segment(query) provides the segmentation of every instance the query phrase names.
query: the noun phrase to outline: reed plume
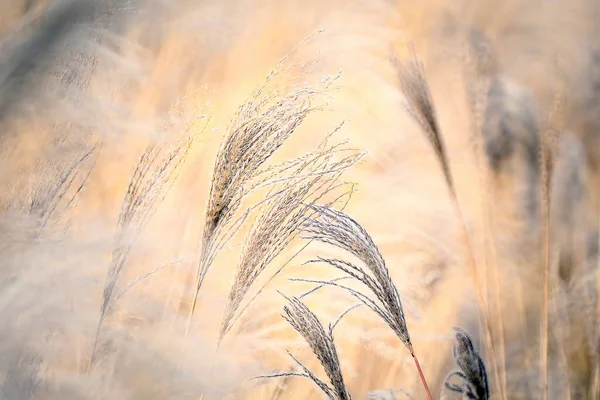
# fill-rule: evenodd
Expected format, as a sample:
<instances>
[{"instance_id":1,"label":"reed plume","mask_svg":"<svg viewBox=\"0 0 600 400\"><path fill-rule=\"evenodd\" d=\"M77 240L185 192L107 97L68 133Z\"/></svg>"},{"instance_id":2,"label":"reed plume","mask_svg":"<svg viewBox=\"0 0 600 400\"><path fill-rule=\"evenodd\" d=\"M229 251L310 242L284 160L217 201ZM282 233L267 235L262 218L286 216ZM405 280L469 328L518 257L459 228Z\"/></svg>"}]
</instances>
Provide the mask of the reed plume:
<instances>
[{"instance_id":1,"label":"reed plume","mask_svg":"<svg viewBox=\"0 0 600 400\"><path fill-rule=\"evenodd\" d=\"M405 66L399 62L395 60L395 64L402 92L405 96L408 103L407 109L413 119L417 122L424 133L429 143L433 149L438 160L451 194L456 196L453 178L450 168L447 153L439 125L429 86L424 74L423 67L414 57Z\"/></svg>"},{"instance_id":2,"label":"reed plume","mask_svg":"<svg viewBox=\"0 0 600 400\"><path fill-rule=\"evenodd\" d=\"M343 377L336 347L334 342L333 331L339 319L334 323L329 325L327 332L317 317L305 304L296 297L286 298L289 303L284 308L284 313L283 318L302 336L322 365L331 384L331 386L321 380L311 371L289 352L288 353L293 360L302 369L303 373L288 372L258 377L261 378L267 378L295 376L299 376L308 378L313 381L330 400L350 400L351 396L345 384Z\"/></svg>"},{"instance_id":3,"label":"reed plume","mask_svg":"<svg viewBox=\"0 0 600 400\"><path fill-rule=\"evenodd\" d=\"M320 262L328 264L341 271L365 285L375 295L376 301L360 292L334 282L312 281L321 284L327 284L343 288L380 316L401 341L410 353L429 399L432 397L412 344L399 293L391 278L384 259L376 245L366 230L356 221L346 214L327 206L310 205L316 215L304 223L302 228L306 238L334 246L349 253L361 261L364 267L345 260L321 257L308 262Z\"/></svg>"}]
</instances>

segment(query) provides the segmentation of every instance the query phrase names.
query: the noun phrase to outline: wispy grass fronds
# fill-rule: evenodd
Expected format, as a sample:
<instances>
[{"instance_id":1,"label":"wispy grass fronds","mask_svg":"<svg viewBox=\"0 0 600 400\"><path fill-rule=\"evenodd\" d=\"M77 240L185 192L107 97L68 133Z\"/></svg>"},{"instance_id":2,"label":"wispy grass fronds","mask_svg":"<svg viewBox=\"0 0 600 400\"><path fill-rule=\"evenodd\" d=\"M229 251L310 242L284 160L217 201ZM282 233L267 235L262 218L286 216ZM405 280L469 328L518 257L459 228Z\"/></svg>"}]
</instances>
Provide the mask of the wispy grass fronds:
<instances>
[{"instance_id":1,"label":"wispy grass fronds","mask_svg":"<svg viewBox=\"0 0 600 400\"><path fill-rule=\"evenodd\" d=\"M415 120L420 126L433 149L440 164L450 191L455 197L455 190L453 178L450 168L447 153L441 132L432 98L430 89L424 74L423 67L415 58L411 58L405 66L396 60L395 63L398 73L401 89L405 96L408 103L408 111Z\"/></svg>"},{"instance_id":2,"label":"wispy grass fronds","mask_svg":"<svg viewBox=\"0 0 600 400\"><path fill-rule=\"evenodd\" d=\"M300 376L305 377L313 381L325 394L330 400L350 400L351 396L345 384L343 377L336 347L334 342L333 331L336 324L330 324L327 332L315 314L301 301L295 297L289 298L285 297L290 303L284 307L284 313L283 318L302 336L322 365L331 384L331 386L321 380L297 359L292 354L288 353L297 365L302 369L303 373L298 373L290 372L258 377L261 378L268 378L286 376Z\"/></svg>"},{"instance_id":3,"label":"wispy grass fronds","mask_svg":"<svg viewBox=\"0 0 600 400\"><path fill-rule=\"evenodd\" d=\"M362 283L376 296L375 300L355 290L334 282L317 282L343 288L347 290L382 318L406 347L412 356L427 394L431 400L431 396L427 383L423 374L412 344L399 293L391 278L384 259L376 245L366 230L356 221L346 214L327 206L310 205L316 215L304 223L302 229L308 239L328 244L346 251L361 261L364 267L345 260L330 258L319 258L310 262L323 262L330 265Z\"/></svg>"},{"instance_id":4,"label":"wispy grass fronds","mask_svg":"<svg viewBox=\"0 0 600 400\"><path fill-rule=\"evenodd\" d=\"M29 204L29 214L39 219L42 228L50 224L54 225L60 221L73 204L76 198L86 184L94 166L94 154L100 145L96 144L88 150L76 157L64 168L59 165L51 166L51 173L45 173L40 182L34 189Z\"/></svg>"},{"instance_id":5,"label":"wispy grass fronds","mask_svg":"<svg viewBox=\"0 0 600 400\"><path fill-rule=\"evenodd\" d=\"M273 178L278 170L260 169L267 161L297 129L311 113L322 108L312 104L316 97L324 95L338 77L333 77L316 84L293 85L283 97L276 91L269 91L269 82L283 70L281 62L269 75L265 83L253 93L249 100L241 106L234 117L228 133L219 150L216 157L202 235L199 262L188 324L188 330L195 309L198 295L208 271L218 253L237 230L248 214L249 209L236 218L236 214L240 209L244 198L259 186L263 186Z\"/></svg>"},{"instance_id":6,"label":"wispy grass fronds","mask_svg":"<svg viewBox=\"0 0 600 400\"><path fill-rule=\"evenodd\" d=\"M288 381L294 376L283 376L281 380L280 384L277 385L272 394L272 396L270 396L270 400L278 400L282 399L285 393L285 388L287 385Z\"/></svg>"},{"instance_id":7,"label":"wispy grass fronds","mask_svg":"<svg viewBox=\"0 0 600 400\"><path fill-rule=\"evenodd\" d=\"M118 219L112 254L103 290L99 321L88 369L92 366L95 359L95 354L101 327L114 302L115 296L113 296L121 274L126 264L132 248L139 236L174 183L179 173L195 137L195 135L179 142L166 152L160 144L154 142L148 146L140 158L135 169L122 203Z\"/></svg>"},{"instance_id":8,"label":"wispy grass fronds","mask_svg":"<svg viewBox=\"0 0 600 400\"><path fill-rule=\"evenodd\" d=\"M413 352L410 336L407 328L403 309L398 292L392 281L384 259L376 245L366 230L356 221L346 214L326 206L312 205L312 209L316 212L315 217L309 219L303 226L303 231L307 238L332 245L350 253L361 261L367 267L366 271L359 266L343 260L320 258L314 261L323 261L348 274L366 285L377 297L381 304L367 304L386 321L394 332L412 354Z\"/></svg>"},{"instance_id":9,"label":"wispy grass fronds","mask_svg":"<svg viewBox=\"0 0 600 400\"><path fill-rule=\"evenodd\" d=\"M456 332L456 341L454 345L453 352L454 358L461 371L456 371L449 374L444 383L445 387L450 390L462 394L463 398L475 400L486 400L490 398L490 395L486 370L485 365L482 359L475 349L469 334L465 331L459 328L454 328ZM455 376L461 380L460 385L452 382Z\"/></svg>"},{"instance_id":10,"label":"wispy grass fronds","mask_svg":"<svg viewBox=\"0 0 600 400\"><path fill-rule=\"evenodd\" d=\"M267 195L267 199L257 223L252 229L241 257L229 295L229 299L222 325L220 338L227 334L247 307L245 307L236 315L244 298L253 284L269 265L290 243L299 234L299 229L314 211L310 206L337 188L336 182L342 173L360 160L362 154L350 149L340 148L340 143L329 147L323 143L316 151L289 163L280 166L277 176L283 179L283 188L276 187L271 190L276 195ZM282 170L291 166L285 178L280 177ZM333 157L341 153L342 158L337 161Z\"/></svg>"},{"instance_id":11,"label":"wispy grass fronds","mask_svg":"<svg viewBox=\"0 0 600 400\"><path fill-rule=\"evenodd\" d=\"M269 202L267 211L259 219L257 224L251 232L237 269L233 283L229 293L228 303L221 329L221 338L230 330L233 317L251 286L258 277L265 269L288 245L296 235L296 230L306 216L307 207L302 205L315 179L301 186L291 187L279 196L275 197Z\"/></svg>"}]
</instances>

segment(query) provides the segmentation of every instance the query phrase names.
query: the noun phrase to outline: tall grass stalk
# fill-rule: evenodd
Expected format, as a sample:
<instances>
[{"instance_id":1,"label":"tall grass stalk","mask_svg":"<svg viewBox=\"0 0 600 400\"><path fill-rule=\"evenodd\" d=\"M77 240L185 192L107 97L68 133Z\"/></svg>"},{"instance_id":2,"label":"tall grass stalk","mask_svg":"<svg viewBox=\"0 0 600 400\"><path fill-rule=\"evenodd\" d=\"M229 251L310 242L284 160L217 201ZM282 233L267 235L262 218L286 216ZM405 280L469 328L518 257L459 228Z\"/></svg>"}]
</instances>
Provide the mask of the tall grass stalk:
<instances>
[{"instance_id":1,"label":"tall grass stalk","mask_svg":"<svg viewBox=\"0 0 600 400\"><path fill-rule=\"evenodd\" d=\"M542 308L540 328L540 397L545 400L548 398L548 357L549 335L549 307L551 291L550 282L550 250L550 245L551 241L550 234L550 209L551 205L550 192L552 173L552 156L549 141L549 133L545 132L542 134L541 149L542 191L542 227L543 231L542 244L542 273L543 281Z\"/></svg>"},{"instance_id":2,"label":"tall grass stalk","mask_svg":"<svg viewBox=\"0 0 600 400\"><path fill-rule=\"evenodd\" d=\"M492 318L497 329L499 358L499 371L500 385L498 389L502 399L507 399L507 383L504 314L500 296L501 292L500 275L496 245L495 224L494 218L495 212L494 202L489 197L493 192L490 183L491 172L488 162L484 161L485 153L483 138L484 134L483 129L489 104L488 100L494 77L489 76L495 74L496 68L496 58L490 41L479 31L473 31L469 36L469 43L466 53L466 71L462 71L466 83L468 104L471 115L470 121L475 160L479 179L480 203L480 214L484 245L483 254L484 290L488 307L486 311ZM520 311L524 308L520 301ZM491 271L491 285L490 281L490 269ZM525 317L521 314L523 321Z\"/></svg>"},{"instance_id":3,"label":"tall grass stalk","mask_svg":"<svg viewBox=\"0 0 600 400\"><path fill-rule=\"evenodd\" d=\"M312 240L333 246L345 251L360 260L361 264L357 264L341 259L320 257L308 263L325 263L342 272L347 276L360 282L376 297L377 301L358 291L333 281L306 280L298 279L298 281L312 282L321 285L330 285L344 289L380 316L401 341L411 355L428 398L433 399L413 346L407 326L399 293L391 278L383 256L367 231L356 221L346 214L328 206L312 205L311 207L315 212L314 217L309 218L302 228L306 239Z\"/></svg>"},{"instance_id":4,"label":"tall grass stalk","mask_svg":"<svg viewBox=\"0 0 600 400\"><path fill-rule=\"evenodd\" d=\"M594 362L592 369L592 381L590 389L590 399L596 400L600 400L600 327L600 252L600 233L598 236L598 246L596 272L595 276L596 290L596 294L595 298L596 302L596 314L595 323L596 325L594 341L595 347L595 354L591 355ZM597 219L598 228L600 232L600 203L596 206L598 214Z\"/></svg>"},{"instance_id":5,"label":"tall grass stalk","mask_svg":"<svg viewBox=\"0 0 600 400\"><path fill-rule=\"evenodd\" d=\"M457 195L446 149L437 117L428 83L424 75L423 65L414 57L406 64L402 64L397 60L393 60L396 66L401 89L405 96L408 103L408 111L422 129L435 154L441 168L449 193L453 208L458 220L461 234L461 240L469 267L478 303L479 319L480 328L485 332L486 342L494 360L494 380L499 391L503 391L498 369L496 365L498 358L496 348L492 334L492 328L487 314L488 306L486 299L481 291L478 271L465 220Z\"/></svg>"}]
</instances>

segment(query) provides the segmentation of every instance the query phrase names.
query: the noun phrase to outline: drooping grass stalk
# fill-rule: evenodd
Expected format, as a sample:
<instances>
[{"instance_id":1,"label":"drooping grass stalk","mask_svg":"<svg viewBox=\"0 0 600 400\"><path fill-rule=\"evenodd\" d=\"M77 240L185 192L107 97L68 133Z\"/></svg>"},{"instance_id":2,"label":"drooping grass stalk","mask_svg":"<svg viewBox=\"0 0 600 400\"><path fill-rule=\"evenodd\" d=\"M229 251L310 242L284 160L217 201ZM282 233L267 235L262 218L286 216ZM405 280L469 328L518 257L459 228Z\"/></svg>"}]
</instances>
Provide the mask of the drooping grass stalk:
<instances>
[{"instance_id":1,"label":"drooping grass stalk","mask_svg":"<svg viewBox=\"0 0 600 400\"><path fill-rule=\"evenodd\" d=\"M343 272L348 276L362 283L375 296L376 301L362 293L334 281L303 280L321 285L329 285L341 288L347 291L380 316L400 340L409 352L414 362L428 399L432 399L428 385L413 347L405 319L403 308L398 290L392 280L384 259L376 245L366 230L356 221L346 214L328 206L312 205L311 207L315 212L314 217L309 218L302 227L306 239L312 240L331 245L345 251L360 260L360 265L344 260L332 258L318 258L309 262L325 263Z\"/></svg>"},{"instance_id":2,"label":"drooping grass stalk","mask_svg":"<svg viewBox=\"0 0 600 400\"><path fill-rule=\"evenodd\" d=\"M330 382L331 386L320 379L289 352L288 353L295 363L299 366L303 373L287 372L257 377L258 378L268 378L300 376L312 380L330 400L351 400L351 396L345 384L333 335L335 327L341 319L350 309L346 310L334 323L329 325L327 332L317 317L302 301L295 297L287 298L289 304L285 306L283 318L302 336L322 365Z\"/></svg>"},{"instance_id":3,"label":"drooping grass stalk","mask_svg":"<svg viewBox=\"0 0 600 400\"><path fill-rule=\"evenodd\" d=\"M112 255L103 289L100 316L95 335L92 351L87 370L88 374L96 359L96 351L103 323L110 313L115 302L121 295L114 296L115 290L118 285L120 276L128 260L132 248L139 236L174 183L180 171L194 139L195 135L178 143L171 149L165 153L159 144L153 143L147 147L138 162L126 192L120 211L117 223L117 230L113 245Z\"/></svg>"},{"instance_id":4,"label":"drooping grass stalk","mask_svg":"<svg viewBox=\"0 0 600 400\"><path fill-rule=\"evenodd\" d=\"M498 360L492 333L491 325L487 314L488 306L485 296L481 292L479 275L464 216L457 195L446 149L428 83L424 75L423 67L420 62L413 57L405 66L395 59L400 85L408 103L408 110L410 114L419 125L424 133L435 154L442 171L454 210L458 220L461 233L461 239L469 267L478 303L479 319L480 328L484 331L487 344L494 360ZM493 368L495 382L500 391L502 386L499 375L498 368Z\"/></svg>"},{"instance_id":5,"label":"drooping grass stalk","mask_svg":"<svg viewBox=\"0 0 600 400\"><path fill-rule=\"evenodd\" d=\"M501 290L500 281L500 267L498 264L498 259L496 247L494 231L491 226L493 222L489 220L492 218L493 210L492 202L489 198L485 200L488 207L484 213L486 220L484 224L484 233L489 241L485 251L491 253L486 267L491 265L492 273L493 302L494 306L493 311L496 314L494 319L497 323L498 333L499 360L500 370L499 372L501 384L499 388L500 394L502 399L507 399L507 382L505 336L503 303L500 297ZM521 286L520 278L517 278L517 285ZM523 308L522 299L520 304L517 302L519 307ZM517 291L522 296L520 287Z\"/></svg>"}]
</instances>

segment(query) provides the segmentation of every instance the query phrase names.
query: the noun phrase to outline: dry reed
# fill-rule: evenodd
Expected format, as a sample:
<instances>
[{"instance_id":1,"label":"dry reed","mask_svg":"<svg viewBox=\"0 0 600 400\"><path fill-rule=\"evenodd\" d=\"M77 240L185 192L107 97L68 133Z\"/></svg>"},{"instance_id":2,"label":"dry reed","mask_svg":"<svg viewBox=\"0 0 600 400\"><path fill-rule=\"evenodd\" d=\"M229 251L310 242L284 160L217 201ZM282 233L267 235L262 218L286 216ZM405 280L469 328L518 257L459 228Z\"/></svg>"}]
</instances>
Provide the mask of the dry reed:
<instances>
[{"instance_id":1,"label":"dry reed","mask_svg":"<svg viewBox=\"0 0 600 400\"><path fill-rule=\"evenodd\" d=\"M370 236L355 220L331 207L315 204L335 189L340 174L359 161L355 152L334 163L330 156L340 153L338 145L321 147L315 152L279 165L263 167L310 114L319 109L312 101L328 87L293 86L288 94L270 92L265 84L238 111L216 157L202 234L193 300L189 318L193 316L199 291L217 255L251 212L258 210L259 216L246 241L229 294L227 308L222 322L220 339L232 330L237 320L264 287L250 301L246 300L257 280L302 231L310 241L323 242L344 250L360 260L361 264L335 259L320 258L310 262L324 262L348 275L328 282L314 281L320 285L306 294L326 285L339 287L349 292L370 308L386 322L411 353L425 388L431 396L412 346L400 297L383 258ZM121 297L140 280L163 268L159 267L118 290L122 274L136 241L173 183L187 153L191 142L185 142L163 158L159 144L149 146L136 167L120 211L110 264L103 290L100 316L88 371L93 365L102 325ZM398 68L401 86L409 104L409 110L423 131L438 160L462 230L462 238L478 297L481 328L485 333L495 379L502 398L507 392L505 372L497 379L498 362L504 367L505 357L503 347L497 360L491 324L494 320L494 308L487 304L491 300L479 292L481 281L487 286L487 277L480 280L465 221L458 200L453 175L429 87L420 65L416 62ZM87 15L87 8L63 7L41 19L25 21L41 28L9 50L13 38L0 44L10 62L0 63L0 122L14 110L15 101L31 89L26 85L32 72L50 59L51 49L73 30L79 17ZM311 379L330 399L349 399L350 395L344 382L332 331L344 314L326 330L313 312L300 301L301 296L290 299L283 316L307 342L325 369L331 384L323 382L292 356L304 372L273 375L285 378L301 376ZM549 317L551 301L558 300L553 286L555 277L551 256L550 210L553 163L546 138L542 136L541 157L542 185L542 302L539 335L540 364L539 389L542 398L548 398L550 335ZM42 226L53 227L73 205L89 176L86 164L94 159L93 149L65 167L50 165L53 176L34 189L27 212L40 218ZM467 332L457 329L454 357L461 370L450 374L445 382L445 387L470 399L488 399L491 395L484 363ZM592 339L595 352L590 397L596 396L600 379L598 334L594 331ZM268 188L266 199L244 210L243 202L253 191ZM341 284L341 280L349 277L361 282L375 295L370 297ZM599 320L600 257L598 255L596 305ZM498 154L489 154L492 168L499 166ZM488 60L479 68L495 70L497 66ZM30 362L34 366L43 362L35 356ZM33 386L26 395L38 397ZM498 284L497 269L494 265L494 284ZM67 5L92 3L70 1ZM8 374L2 382L16 379ZM502 310L497 307L496 315L502 317ZM15 37L27 34L16 30ZM496 306L500 307L500 298L495 297ZM498 323L501 334L503 330L501 319ZM286 396L277 391L274 396Z\"/></svg>"},{"instance_id":2,"label":"dry reed","mask_svg":"<svg viewBox=\"0 0 600 400\"><path fill-rule=\"evenodd\" d=\"M376 301L358 291L335 282L311 281L322 285L331 285L345 289L382 318L411 354L429 400L432 397L412 344L406 322L400 296L395 285L392 280L384 259L376 245L366 230L356 221L344 213L327 206L311 205L316 215L304 223L302 229L307 239L331 245L349 253L361 261L364 267L345 260L320 257L309 262L325 263L341 271L365 285L376 297Z\"/></svg>"},{"instance_id":3,"label":"dry reed","mask_svg":"<svg viewBox=\"0 0 600 400\"><path fill-rule=\"evenodd\" d=\"M337 323L341 317L334 323L329 325L327 332L316 315L301 301L297 297L287 298L289 303L284 308L284 313L283 318L302 336L322 365L331 384L331 387L320 379L289 352L288 353L293 360L304 372L300 373L291 372L262 376L257 378L287 377L294 376L305 377L313 381L330 400L350 400L351 396L344 381L337 351L334 341L333 332Z\"/></svg>"},{"instance_id":4,"label":"dry reed","mask_svg":"<svg viewBox=\"0 0 600 400\"><path fill-rule=\"evenodd\" d=\"M485 297L481 291L479 274L463 213L457 195L446 149L442 135L428 82L425 77L423 65L413 56L405 66L397 60L393 60L396 67L401 89L405 96L408 103L407 109L424 133L435 154L441 168L461 230L461 239L467 259L478 303L480 329L484 331L487 344L494 360L498 360L489 319L487 313L488 305ZM498 369L494 363L493 373L496 386L501 394L503 390Z\"/></svg>"}]
</instances>

